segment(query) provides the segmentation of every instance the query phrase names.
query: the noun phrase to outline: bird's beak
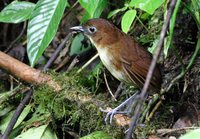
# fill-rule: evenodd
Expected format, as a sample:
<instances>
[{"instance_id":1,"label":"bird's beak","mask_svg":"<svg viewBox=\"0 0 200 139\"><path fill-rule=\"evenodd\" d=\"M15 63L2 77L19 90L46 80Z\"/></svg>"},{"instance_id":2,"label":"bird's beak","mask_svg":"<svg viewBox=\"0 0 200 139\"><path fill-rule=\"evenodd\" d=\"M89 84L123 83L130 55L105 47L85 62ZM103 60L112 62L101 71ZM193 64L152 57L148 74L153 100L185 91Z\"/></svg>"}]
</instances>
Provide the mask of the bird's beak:
<instances>
[{"instance_id":1,"label":"bird's beak","mask_svg":"<svg viewBox=\"0 0 200 139\"><path fill-rule=\"evenodd\" d=\"M81 26L74 26L76 27L71 27L70 30L76 32L84 32L85 31L83 27Z\"/></svg>"}]
</instances>

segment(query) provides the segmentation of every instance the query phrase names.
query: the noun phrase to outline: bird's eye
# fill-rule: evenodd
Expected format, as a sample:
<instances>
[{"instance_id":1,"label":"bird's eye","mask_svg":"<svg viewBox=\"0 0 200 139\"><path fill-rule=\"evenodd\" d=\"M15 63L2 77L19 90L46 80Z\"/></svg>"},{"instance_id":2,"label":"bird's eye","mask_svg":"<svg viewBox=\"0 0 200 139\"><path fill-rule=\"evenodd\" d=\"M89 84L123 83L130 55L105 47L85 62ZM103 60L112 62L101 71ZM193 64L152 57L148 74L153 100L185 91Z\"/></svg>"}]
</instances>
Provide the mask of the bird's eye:
<instances>
[{"instance_id":1,"label":"bird's eye","mask_svg":"<svg viewBox=\"0 0 200 139\"><path fill-rule=\"evenodd\" d=\"M89 27L88 29L91 34L95 33L97 29L96 28L92 26L93 27Z\"/></svg>"}]
</instances>

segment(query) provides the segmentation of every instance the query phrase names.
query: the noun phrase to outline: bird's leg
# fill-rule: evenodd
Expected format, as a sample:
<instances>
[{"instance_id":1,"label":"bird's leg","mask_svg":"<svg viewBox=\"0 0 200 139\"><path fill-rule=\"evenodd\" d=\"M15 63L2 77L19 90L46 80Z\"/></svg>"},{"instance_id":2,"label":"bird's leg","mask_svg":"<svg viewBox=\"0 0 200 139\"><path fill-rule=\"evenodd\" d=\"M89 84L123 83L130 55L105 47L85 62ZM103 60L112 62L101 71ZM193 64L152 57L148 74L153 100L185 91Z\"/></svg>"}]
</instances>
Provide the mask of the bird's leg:
<instances>
[{"instance_id":1,"label":"bird's leg","mask_svg":"<svg viewBox=\"0 0 200 139\"><path fill-rule=\"evenodd\" d=\"M126 114L126 115L130 113L131 113L132 108L137 101L138 96L139 98L139 94L137 91L136 93L122 103L118 106L106 114L106 116L105 121L107 125L107 123L110 118L110 124L112 124L112 120L114 115L117 114ZM127 105L128 107L127 106L128 110L124 111L119 111L125 106ZM106 110L103 110L101 107L100 109L101 111L106 112Z\"/></svg>"}]
</instances>

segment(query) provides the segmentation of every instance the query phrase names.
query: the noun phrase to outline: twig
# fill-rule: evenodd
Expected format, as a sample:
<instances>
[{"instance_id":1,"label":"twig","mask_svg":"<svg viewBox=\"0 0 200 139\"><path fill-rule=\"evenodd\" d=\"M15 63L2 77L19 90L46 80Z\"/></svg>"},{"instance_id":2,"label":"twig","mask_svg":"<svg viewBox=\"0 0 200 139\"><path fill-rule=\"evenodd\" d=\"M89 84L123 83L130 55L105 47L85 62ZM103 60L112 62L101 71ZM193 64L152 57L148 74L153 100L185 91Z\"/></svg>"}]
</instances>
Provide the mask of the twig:
<instances>
[{"instance_id":1,"label":"twig","mask_svg":"<svg viewBox=\"0 0 200 139\"><path fill-rule=\"evenodd\" d=\"M12 130L14 126L17 121L17 120L25 107L26 104L30 101L33 91L34 90L30 89L25 92L26 94L26 96L24 98L18 106L14 114L13 115L13 116L8 125L5 132L4 133L1 139L7 139Z\"/></svg>"},{"instance_id":2,"label":"twig","mask_svg":"<svg viewBox=\"0 0 200 139\"><path fill-rule=\"evenodd\" d=\"M114 95L115 97L116 99L121 91L122 91L123 87L123 82L121 82L116 91Z\"/></svg>"},{"instance_id":3,"label":"twig","mask_svg":"<svg viewBox=\"0 0 200 139\"><path fill-rule=\"evenodd\" d=\"M176 4L176 0L172 0L170 4L168 12L166 18L165 22L164 22L160 36L160 39L158 45L156 49L156 51L153 57L153 59L149 68L147 76L141 93L139 99L138 103L135 110L135 114L134 115L131 123L130 126L129 130L127 134L126 139L130 139L132 138L132 134L135 129L136 125L141 113L142 104L144 103L145 97L147 94L147 90L150 83L151 78L156 65L156 62L159 56L160 55L164 40L169 24L171 16L172 16L173 11Z\"/></svg>"},{"instance_id":4,"label":"twig","mask_svg":"<svg viewBox=\"0 0 200 139\"><path fill-rule=\"evenodd\" d=\"M55 60L59 54L60 52L64 47L66 43L69 44L71 44L71 41L70 41L72 37L72 33L69 33L64 39L61 44L60 44L56 50L52 55L50 59L48 61L46 65L44 66L43 71L47 71L50 66Z\"/></svg>"},{"instance_id":5,"label":"twig","mask_svg":"<svg viewBox=\"0 0 200 139\"><path fill-rule=\"evenodd\" d=\"M144 28L149 34L149 29L145 26L138 16L136 14L136 17L139 22Z\"/></svg>"},{"instance_id":6,"label":"twig","mask_svg":"<svg viewBox=\"0 0 200 139\"><path fill-rule=\"evenodd\" d=\"M70 9L66 12L62 18L63 19L70 13L73 8L74 8L78 5L79 1L76 1L71 7L70 5Z\"/></svg>"},{"instance_id":7,"label":"twig","mask_svg":"<svg viewBox=\"0 0 200 139\"><path fill-rule=\"evenodd\" d=\"M71 57L68 55L67 56L63 58L62 62L60 63L59 64L54 70L55 71L61 70L59 69L61 68L69 61Z\"/></svg>"},{"instance_id":8,"label":"twig","mask_svg":"<svg viewBox=\"0 0 200 139\"><path fill-rule=\"evenodd\" d=\"M162 100L159 100L159 101L155 106L149 115L146 119L147 121L151 121L150 120L153 116L157 109L158 109L162 102ZM157 97L156 100L158 99Z\"/></svg>"},{"instance_id":9,"label":"twig","mask_svg":"<svg viewBox=\"0 0 200 139\"><path fill-rule=\"evenodd\" d=\"M70 71L79 61L77 57L77 55L72 61L67 70L68 71Z\"/></svg>"},{"instance_id":10,"label":"twig","mask_svg":"<svg viewBox=\"0 0 200 139\"><path fill-rule=\"evenodd\" d=\"M21 32L15 40L11 42L9 46L8 47L4 52L7 53L17 41L21 38L25 31L27 25L27 21L26 23L25 21Z\"/></svg>"},{"instance_id":11,"label":"twig","mask_svg":"<svg viewBox=\"0 0 200 139\"><path fill-rule=\"evenodd\" d=\"M147 106L143 112L142 113L141 117L140 118L140 122L143 122L145 118L146 121L145 117L151 108L153 104L154 105L156 103L159 98L159 96L160 95L157 94L153 95L152 99L151 100L151 102L150 100ZM148 120L148 119L147 118L147 120Z\"/></svg>"},{"instance_id":12,"label":"twig","mask_svg":"<svg viewBox=\"0 0 200 139\"><path fill-rule=\"evenodd\" d=\"M99 56L98 53L94 56L86 63L76 72L79 73L85 68L93 61Z\"/></svg>"},{"instance_id":13,"label":"twig","mask_svg":"<svg viewBox=\"0 0 200 139\"><path fill-rule=\"evenodd\" d=\"M161 136L163 136L167 134L171 134L175 132L179 132L189 130L199 129L199 127L182 127L184 128L180 128L168 129L160 129L156 130L156 133Z\"/></svg>"},{"instance_id":14,"label":"twig","mask_svg":"<svg viewBox=\"0 0 200 139\"><path fill-rule=\"evenodd\" d=\"M103 73L104 75L104 79L108 90L112 97L113 97L114 101L118 101L117 100L113 94L108 84L108 83L105 72Z\"/></svg>"}]
</instances>

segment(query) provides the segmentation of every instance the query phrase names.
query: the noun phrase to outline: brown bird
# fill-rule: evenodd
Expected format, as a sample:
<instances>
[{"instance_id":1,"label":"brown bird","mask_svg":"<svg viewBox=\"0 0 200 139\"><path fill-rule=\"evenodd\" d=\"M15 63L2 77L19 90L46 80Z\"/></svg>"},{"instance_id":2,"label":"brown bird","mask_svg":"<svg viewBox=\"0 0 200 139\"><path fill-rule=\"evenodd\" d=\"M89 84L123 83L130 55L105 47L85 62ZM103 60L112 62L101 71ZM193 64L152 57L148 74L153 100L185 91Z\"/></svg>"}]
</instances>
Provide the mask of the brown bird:
<instances>
[{"instance_id":1,"label":"brown bird","mask_svg":"<svg viewBox=\"0 0 200 139\"><path fill-rule=\"evenodd\" d=\"M150 66L152 58L150 53L145 49L138 44L135 40L120 30L108 21L107 20L98 18L99 19L93 19L89 20L81 26L72 27L71 29L72 31L81 32L90 39L90 40L96 48L101 60L104 65L110 72L114 77L121 81L135 86L141 89L145 81L149 66ZM150 83L149 91L152 92L160 89L161 83L161 73L157 65ZM112 112L107 114L106 119L110 114L112 122L112 116L117 112L119 107Z\"/></svg>"}]
</instances>

